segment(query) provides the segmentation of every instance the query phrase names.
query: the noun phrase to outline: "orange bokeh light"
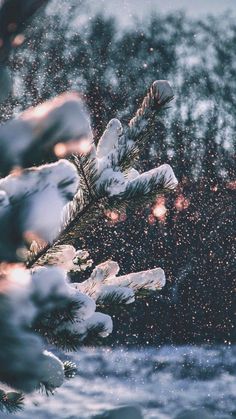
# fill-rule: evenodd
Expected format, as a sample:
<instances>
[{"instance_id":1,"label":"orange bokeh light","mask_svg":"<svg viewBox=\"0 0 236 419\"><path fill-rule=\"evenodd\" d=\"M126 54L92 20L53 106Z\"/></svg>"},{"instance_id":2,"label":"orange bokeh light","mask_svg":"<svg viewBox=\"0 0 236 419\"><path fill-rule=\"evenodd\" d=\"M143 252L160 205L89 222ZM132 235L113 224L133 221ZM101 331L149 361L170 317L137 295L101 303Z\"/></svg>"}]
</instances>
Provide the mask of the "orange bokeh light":
<instances>
[{"instance_id":1,"label":"orange bokeh light","mask_svg":"<svg viewBox=\"0 0 236 419\"><path fill-rule=\"evenodd\" d=\"M92 149L92 145L91 140L84 138L85 139L76 140L72 140L66 143L57 143L54 147L54 151L55 155L59 158L62 158L72 154L77 154L84 155L88 154L91 150Z\"/></svg>"},{"instance_id":2,"label":"orange bokeh light","mask_svg":"<svg viewBox=\"0 0 236 419\"><path fill-rule=\"evenodd\" d=\"M187 199L184 195L180 194L180 196L179 194L175 201L175 206L178 211L181 211L187 209L189 207L190 203L189 199Z\"/></svg>"},{"instance_id":3,"label":"orange bokeh light","mask_svg":"<svg viewBox=\"0 0 236 419\"><path fill-rule=\"evenodd\" d=\"M158 197L155 204L154 205L152 209L152 215L159 220L159 221L164 222L166 217L167 209L165 205L165 198L163 197ZM151 221L149 220L150 223L154 223Z\"/></svg>"}]
</instances>

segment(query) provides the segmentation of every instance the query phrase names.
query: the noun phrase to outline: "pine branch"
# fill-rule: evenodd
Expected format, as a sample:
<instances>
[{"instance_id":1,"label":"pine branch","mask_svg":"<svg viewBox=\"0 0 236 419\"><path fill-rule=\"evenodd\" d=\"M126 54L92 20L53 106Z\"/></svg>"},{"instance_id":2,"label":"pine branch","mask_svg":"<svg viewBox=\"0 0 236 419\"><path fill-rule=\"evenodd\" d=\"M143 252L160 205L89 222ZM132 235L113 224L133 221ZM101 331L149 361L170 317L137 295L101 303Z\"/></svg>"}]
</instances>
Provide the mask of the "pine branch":
<instances>
[{"instance_id":1,"label":"pine branch","mask_svg":"<svg viewBox=\"0 0 236 419\"><path fill-rule=\"evenodd\" d=\"M97 346L102 344L103 339L101 336L106 330L103 323L99 323L97 324L92 326L87 330L87 334L85 338L83 339L82 344L84 346Z\"/></svg>"},{"instance_id":2,"label":"pine branch","mask_svg":"<svg viewBox=\"0 0 236 419\"><path fill-rule=\"evenodd\" d=\"M124 208L128 206L134 207L138 205L142 205L153 200L158 193L162 193L169 189L167 184L163 190L160 185L158 187L152 179L144 185L128 186L124 192L113 198L109 198L106 190L112 183L111 178L97 187L97 182L99 177L95 158L90 153L86 156L73 156L73 160L81 177L81 187L83 195L85 199L85 206L76 213L72 210L71 215L72 217L62 230L58 237L53 243L46 246L28 262L27 266L32 267L53 246L63 244L70 244L75 245L83 231L90 226L93 221L103 214L106 208ZM148 140L152 134L155 128L157 118L162 110L168 109L168 105L173 98L173 92L167 81L156 81L152 85L140 108L137 112L135 117L130 121L128 130L119 140L119 146L117 155L112 163L115 167L119 167L122 171L127 171L138 157L140 150Z\"/></svg>"},{"instance_id":3,"label":"pine branch","mask_svg":"<svg viewBox=\"0 0 236 419\"><path fill-rule=\"evenodd\" d=\"M124 135L121 139L122 147L120 147L118 161L118 166L124 171L130 168L137 160L141 151L152 136L154 132L159 118L163 112L169 108L169 104L174 98L172 90L166 81L155 81L148 92L136 114L129 123L129 126ZM133 143L130 147L129 143L130 139Z\"/></svg>"},{"instance_id":4,"label":"pine branch","mask_svg":"<svg viewBox=\"0 0 236 419\"><path fill-rule=\"evenodd\" d=\"M88 155L86 156L74 155L71 159L77 168L78 172L80 176L80 186L85 196L87 195L87 200L85 201L90 201L94 199L94 196L96 196L95 191L95 186L97 181L98 175L97 177L96 163L95 159Z\"/></svg>"},{"instance_id":5,"label":"pine branch","mask_svg":"<svg viewBox=\"0 0 236 419\"><path fill-rule=\"evenodd\" d=\"M132 210L135 209L142 208L151 203L155 200L158 195L162 195L168 193L169 189L161 184L157 187L155 179L151 179L151 180L144 183L139 183L134 187L129 186L120 196L109 199L107 209L112 210L116 209L117 210L123 211L128 208Z\"/></svg>"},{"instance_id":6,"label":"pine branch","mask_svg":"<svg viewBox=\"0 0 236 419\"><path fill-rule=\"evenodd\" d=\"M21 410L22 410L24 397L23 397L22 393L12 392L6 392L2 390L0 390L0 411L5 412L11 414L16 413Z\"/></svg>"},{"instance_id":7,"label":"pine branch","mask_svg":"<svg viewBox=\"0 0 236 419\"><path fill-rule=\"evenodd\" d=\"M49 343L54 345L63 350L69 352L73 351L74 352L78 350L81 347L83 339L83 335L77 332L71 331L67 328L65 328L60 330L52 331L45 336L46 339Z\"/></svg>"},{"instance_id":8,"label":"pine branch","mask_svg":"<svg viewBox=\"0 0 236 419\"><path fill-rule=\"evenodd\" d=\"M65 300L59 301L57 303L57 308L52 311L48 309L48 312L44 313L40 313L38 318L34 322L33 328L41 334L45 336L50 330L53 331L57 327L63 324L68 322L72 323L77 320L77 313L81 306L80 302L72 298L69 300L67 299L65 304Z\"/></svg>"}]
</instances>

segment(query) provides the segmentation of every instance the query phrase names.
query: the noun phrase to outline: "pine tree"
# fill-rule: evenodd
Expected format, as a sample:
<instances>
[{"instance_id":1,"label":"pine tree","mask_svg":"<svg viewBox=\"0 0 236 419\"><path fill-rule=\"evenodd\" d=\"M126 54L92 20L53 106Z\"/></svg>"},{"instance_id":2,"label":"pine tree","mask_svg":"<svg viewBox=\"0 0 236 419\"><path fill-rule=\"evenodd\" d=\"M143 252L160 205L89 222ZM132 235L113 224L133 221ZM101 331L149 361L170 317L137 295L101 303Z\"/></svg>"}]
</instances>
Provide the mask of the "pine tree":
<instances>
[{"instance_id":1,"label":"pine tree","mask_svg":"<svg viewBox=\"0 0 236 419\"><path fill-rule=\"evenodd\" d=\"M96 266L88 279L82 282L70 283L68 272L82 272L94 264L86 250L76 250L75 245L77 238L85 233L93 218L104 217L104 214L120 211L124 208L145 205L157 196L173 190L178 185L172 168L166 164L140 174L133 166L156 126L162 111L166 109L173 98L173 93L168 81L160 80L153 83L136 114L124 129L118 119L110 120L96 147L86 105L76 93L66 93L24 111L18 117L7 122L0 127L0 160L2 177L0 181L0 326L0 381L19 392L0 391L0 410L14 412L21 408L23 400L22 392L29 392L38 389L50 394L68 378L72 378L76 372L75 364L68 362L64 363L57 357L43 348L47 342L67 351L75 351L82 345L94 344L111 333L113 325L111 316L105 313L108 307L110 313L119 306L133 303L136 294L159 290L165 285L165 272L160 268L118 276L119 266L116 262L109 260ZM10 32L8 24L3 44L2 67L3 81L10 49L16 36L20 36L29 18L44 2L21 1L22 11L17 14L15 1L7 0L0 7L0 21L7 16L7 22L15 23ZM4 106L7 95L4 91L1 97Z\"/></svg>"}]
</instances>

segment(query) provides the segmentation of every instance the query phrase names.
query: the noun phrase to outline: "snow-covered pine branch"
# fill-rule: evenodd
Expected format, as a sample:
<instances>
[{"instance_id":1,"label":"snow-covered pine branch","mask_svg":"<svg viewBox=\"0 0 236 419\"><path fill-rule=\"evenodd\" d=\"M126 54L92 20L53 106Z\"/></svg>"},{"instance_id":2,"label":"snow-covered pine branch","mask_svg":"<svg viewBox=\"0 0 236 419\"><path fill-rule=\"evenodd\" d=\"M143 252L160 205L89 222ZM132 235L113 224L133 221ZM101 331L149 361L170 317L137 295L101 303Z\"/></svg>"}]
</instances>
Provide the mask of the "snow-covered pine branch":
<instances>
[{"instance_id":1,"label":"snow-covered pine branch","mask_svg":"<svg viewBox=\"0 0 236 419\"><path fill-rule=\"evenodd\" d=\"M82 261L88 260L88 252L72 250L70 246L63 246L54 260L51 254L50 263L57 263L60 267L35 267L31 273L19 265L7 265L5 271L1 270L0 315L0 337L3 344L0 351L0 380L16 389L28 392L43 386L49 393L63 383L65 377L63 364L58 358L44 350L42 340L39 335L43 336L47 341L66 350L75 350L80 346L86 343L91 344L96 337L107 337L112 331L113 326L111 317L96 310L96 301L102 306L110 304L112 297L115 304L130 303L134 301L134 292L144 289L160 289L164 284L164 274L160 269L117 277L119 267L117 263L109 261L97 266L88 280L80 284L71 284L67 278L66 271L73 268ZM70 256L74 259L69 264Z\"/></svg>"},{"instance_id":2,"label":"snow-covered pine branch","mask_svg":"<svg viewBox=\"0 0 236 419\"><path fill-rule=\"evenodd\" d=\"M88 252L75 249L72 244L76 242L82 226L91 223L91 214L102 215L107 207L119 206L122 201L126 205L136 205L143 199L150 199L160 192L171 190L176 186L177 181L170 166L165 165L140 175L133 167L134 162L149 136L153 134L157 117L174 96L167 81L155 81L136 115L124 130L120 121L114 118L110 121L96 148L94 144L90 120L86 107L80 97L74 93L67 93L28 110L0 127L0 154L1 174L7 177L0 179L0 260L7 263L0 265L0 339L3 344L0 350L0 380L16 389L27 392L42 388L49 392L61 385L69 373L64 364L54 355L44 350L44 340L66 350L76 350L81 344L90 344L98 337L107 337L112 331L113 325L111 316L96 310L107 305L130 304L135 300L135 294L143 290L160 290L165 284L165 275L161 268L118 276L119 268L117 263L109 261L97 266L88 280L81 283L70 283L66 273L72 271L79 273L92 265ZM65 157L75 152L73 163L66 160L31 168L46 159ZM31 272L17 262L25 260L26 246L30 248L31 259L28 266L34 267ZM21 403L21 396L15 396L15 407ZM63 216L67 223L62 225ZM7 408L2 405L0 399L0 408Z\"/></svg>"},{"instance_id":3,"label":"snow-covered pine branch","mask_svg":"<svg viewBox=\"0 0 236 419\"><path fill-rule=\"evenodd\" d=\"M59 160L58 162L44 165L39 167L16 172L0 180L0 260L16 261L25 259L24 244L30 245L33 240L38 241L42 241L51 243L57 236L60 230L62 212L65 205L73 198L79 187L79 177L74 165L66 160Z\"/></svg>"},{"instance_id":4,"label":"snow-covered pine branch","mask_svg":"<svg viewBox=\"0 0 236 419\"><path fill-rule=\"evenodd\" d=\"M27 392L37 389L43 385L48 392L62 385L65 377L63 363L56 357L44 349L40 335L52 343L65 349L76 349L91 334L106 337L112 330L112 321L110 316L101 313L95 312L96 305L93 299L77 290L70 285L64 269L56 267L41 267L34 269L32 273L17 265L12 266L8 265L5 272L1 271L0 310L0 338L2 343L0 353L0 381L16 389Z\"/></svg>"},{"instance_id":5,"label":"snow-covered pine branch","mask_svg":"<svg viewBox=\"0 0 236 419\"><path fill-rule=\"evenodd\" d=\"M129 159L135 160L138 156L138 154L152 134L156 124L156 121L162 111L168 108L168 104L173 100L174 96L173 91L167 80L156 80L151 86L147 94L143 100L141 107L137 110L136 115L130 120L129 125L125 130L123 135L123 128L119 120L113 119L109 122L106 129L97 146L97 158L104 158L106 155L108 163L113 160L113 165L121 167L124 170L127 164L130 169L130 164ZM113 146L105 145L105 140L107 140ZM101 154L101 146L104 151ZM105 162L103 160L103 166L105 166Z\"/></svg>"},{"instance_id":6,"label":"snow-covered pine branch","mask_svg":"<svg viewBox=\"0 0 236 419\"><path fill-rule=\"evenodd\" d=\"M161 80L153 83L149 91L136 115L130 122L129 127L124 130L119 120L113 119L109 122L104 133L99 141L96 151L93 143L89 148L80 151L74 156L73 161L78 171L80 178L80 193L74 199L73 203L68 207L65 224L53 245L71 244L75 245L79 237L87 227L88 220L103 216L105 210L128 206L134 207L152 201L158 194L174 190L177 184L177 180L170 165L163 165L146 173L139 174L132 166L140 150L145 146L146 140L152 134L161 111L166 108L169 103L173 98L173 92L168 82ZM38 260L37 255L34 255L30 266ZM39 257L43 256L43 251L39 253ZM47 246L45 252L49 250Z\"/></svg>"},{"instance_id":7,"label":"snow-covered pine branch","mask_svg":"<svg viewBox=\"0 0 236 419\"><path fill-rule=\"evenodd\" d=\"M40 383L48 383L51 388L53 384L49 371L50 360L48 360L48 354L44 352L43 341L34 331L31 327L32 323L37 316L49 307L53 308L59 302L57 300L66 301L68 297L68 293L66 284L61 273L57 269L51 277L46 290L41 288L42 296L38 295L38 289L29 272L22 267L8 265L5 272L1 271L0 310L0 337L1 341L0 360L0 380L16 389L22 390L28 392L40 387ZM59 359L53 360L54 366L57 362L57 380L54 381L54 388L63 382L63 368Z\"/></svg>"},{"instance_id":8,"label":"snow-covered pine branch","mask_svg":"<svg viewBox=\"0 0 236 419\"><path fill-rule=\"evenodd\" d=\"M116 304L121 303L129 304L135 300L135 293L138 293L143 290L155 291L160 290L164 287L166 281L164 272L161 268L157 268L149 270L125 275L121 276L117 276L120 269L118 263L110 260L98 265L93 271L89 279L81 283L72 283L71 286L94 299L98 305L104 305L111 301Z\"/></svg>"},{"instance_id":9,"label":"snow-covered pine branch","mask_svg":"<svg viewBox=\"0 0 236 419\"><path fill-rule=\"evenodd\" d=\"M16 118L4 124L0 128L0 165L2 175L6 175L15 167L30 167L36 163L39 164L46 158L51 158L49 156L64 157L73 153L83 151L84 147L93 148L93 137L90 124L90 119L85 104L77 93L65 93L51 100L29 109L22 113Z\"/></svg>"}]
</instances>

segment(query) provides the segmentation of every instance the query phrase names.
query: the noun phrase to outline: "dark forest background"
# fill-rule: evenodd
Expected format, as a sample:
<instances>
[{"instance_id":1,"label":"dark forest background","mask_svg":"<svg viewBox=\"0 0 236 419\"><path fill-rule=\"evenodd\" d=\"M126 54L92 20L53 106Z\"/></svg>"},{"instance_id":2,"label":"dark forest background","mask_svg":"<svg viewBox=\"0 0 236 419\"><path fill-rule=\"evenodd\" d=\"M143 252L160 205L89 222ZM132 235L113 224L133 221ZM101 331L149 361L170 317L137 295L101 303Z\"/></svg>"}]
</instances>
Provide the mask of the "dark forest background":
<instances>
[{"instance_id":1,"label":"dark forest background","mask_svg":"<svg viewBox=\"0 0 236 419\"><path fill-rule=\"evenodd\" d=\"M96 263L112 258L121 264L121 274L160 266L166 271L167 285L161 293L149 295L145 302L140 298L136 303L115 317L115 325L119 320L119 330L108 339L107 343L154 344L170 343L229 342L235 341L234 324L235 278L234 228L236 182L235 177L234 143L236 132L235 104L236 100L236 25L229 15L201 20L192 20L181 13L151 16L145 24L135 21L131 28L121 29L115 19L97 15L82 22L80 18L81 11L75 0L71 7L58 8L55 3L42 14L33 21L24 38L20 36L16 42L22 47L13 51L10 64L14 80L14 90L10 99L1 111L3 121L31 105L37 104L67 90L76 90L84 95L91 113L95 136L97 140L111 117L118 117L126 125L137 109L151 83L157 79L168 79L172 84L175 94L175 101L156 127L156 132L141 155L136 170L145 171L164 163L171 164L179 180L178 190L168 197L158 197L152 206L140 209L134 213L114 213L95 224L91 225L86 236L78 240L78 247L83 246L88 249Z\"/></svg>"}]
</instances>

